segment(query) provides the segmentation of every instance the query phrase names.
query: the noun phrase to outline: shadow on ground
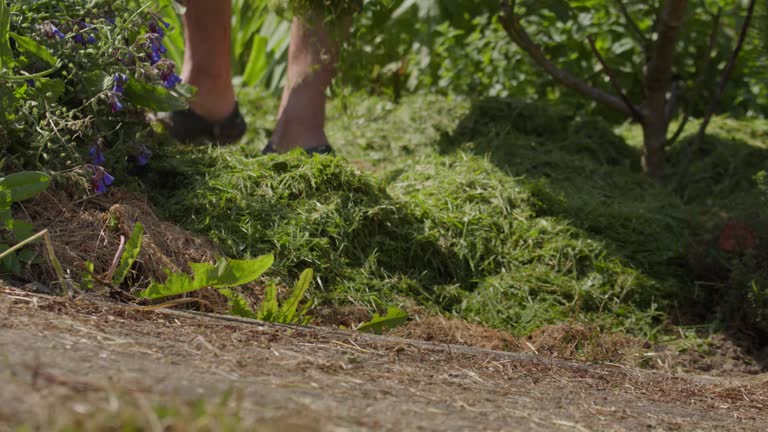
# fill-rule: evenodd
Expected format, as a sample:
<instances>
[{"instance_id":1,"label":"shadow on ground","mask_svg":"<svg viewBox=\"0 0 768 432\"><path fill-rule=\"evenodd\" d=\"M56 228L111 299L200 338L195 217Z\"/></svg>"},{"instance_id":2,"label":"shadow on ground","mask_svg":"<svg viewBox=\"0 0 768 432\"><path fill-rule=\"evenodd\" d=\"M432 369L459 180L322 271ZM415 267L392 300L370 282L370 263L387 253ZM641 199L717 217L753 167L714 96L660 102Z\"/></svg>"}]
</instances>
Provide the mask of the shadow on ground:
<instances>
[{"instance_id":1,"label":"shadow on ground","mask_svg":"<svg viewBox=\"0 0 768 432\"><path fill-rule=\"evenodd\" d=\"M463 152L485 157L511 176L539 182L543 185L538 193L540 215L563 218L603 242L610 253L665 284L672 309L667 311L678 323L692 325L719 322L730 328L731 339L737 344L748 347L756 354L768 341L768 286L765 269L768 265L765 204L755 182L755 175L766 167L768 151L747 141L732 131L727 123L715 124L693 157L686 183L673 192L672 182L660 183L644 177L639 166L640 150L631 146L604 121L540 104L510 99L488 98L476 101L454 130L444 133L437 144L438 151L445 155ZM723 227L734 220L743 221L756 237L752 250L726 254L718 247ZM687 146L693 139L689 135L668 151L670 179L675 178ZM768 355L759 355L754 358L768 370Z\"/></svg>"}]
</instances>

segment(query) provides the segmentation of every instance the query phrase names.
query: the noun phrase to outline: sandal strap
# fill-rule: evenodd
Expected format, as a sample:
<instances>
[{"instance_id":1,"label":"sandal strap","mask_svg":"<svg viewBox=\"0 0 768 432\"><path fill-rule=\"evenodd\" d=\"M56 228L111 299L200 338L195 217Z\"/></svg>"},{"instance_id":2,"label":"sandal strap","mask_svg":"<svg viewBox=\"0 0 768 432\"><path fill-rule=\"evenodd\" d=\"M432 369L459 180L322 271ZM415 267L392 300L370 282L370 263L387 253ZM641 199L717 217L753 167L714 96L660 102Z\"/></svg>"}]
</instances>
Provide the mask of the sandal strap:
<instances>
[{"instance_id":1,"label":"sandal strap","mask_svg":"<svg viewBox=\"0 0 768 432\"><path fill-rule=\"evenodd\" d=\"M239 109L239 105L236 101L232 112L224 119L217 121L211 121L195 112L190 108L180 111L173 112L168 115L165 122L167 132L178 141L188 143L198 143L202 141L209 141L218 144L232 144L238 141L245 133L247 129L247 125Z\"/></svg>"},{"instance_id":2,"label":"sandal strap","mask_svg":"<svg viewBox=\"0 0 768 432\"><path fill-rule=\"evenodd\" d=\"M316 154L321 155L330 155L335 153L335 152L331 145L327 144L322 145L313 147L305 149L303 149L308 155L312 155ZM262 150L262 155L274 154L278 153L273 144L270 140Z\"/></svg>"}]
</instances>

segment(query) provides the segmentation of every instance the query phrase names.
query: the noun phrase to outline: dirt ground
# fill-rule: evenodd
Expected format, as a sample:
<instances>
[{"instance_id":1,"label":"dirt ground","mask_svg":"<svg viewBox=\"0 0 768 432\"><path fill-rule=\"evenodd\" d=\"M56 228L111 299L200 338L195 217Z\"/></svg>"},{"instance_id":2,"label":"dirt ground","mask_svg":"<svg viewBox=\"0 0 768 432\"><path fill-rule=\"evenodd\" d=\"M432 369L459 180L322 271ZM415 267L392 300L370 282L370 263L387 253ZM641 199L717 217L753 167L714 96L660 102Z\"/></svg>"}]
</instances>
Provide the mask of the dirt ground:
<instances>
[{"instance_id":1,"label":"dirt ground","mask_svg":"<svg viewBox=\"0 0 768 432\"><path fill-rule=\"evenodd\" d=\"M701 378L630 369L610 364L583 364L533 355L510 353L321 328L295 328L236 318L163 311L139 311L97 301L59 299L5 288L0 293L0 430L15 430L24 424L29 430L269 430L352 431L379 430L661 431L706 430L735 431L768 431L768 375L758 375L743 379Z\"/></svg>"}]
</instances>

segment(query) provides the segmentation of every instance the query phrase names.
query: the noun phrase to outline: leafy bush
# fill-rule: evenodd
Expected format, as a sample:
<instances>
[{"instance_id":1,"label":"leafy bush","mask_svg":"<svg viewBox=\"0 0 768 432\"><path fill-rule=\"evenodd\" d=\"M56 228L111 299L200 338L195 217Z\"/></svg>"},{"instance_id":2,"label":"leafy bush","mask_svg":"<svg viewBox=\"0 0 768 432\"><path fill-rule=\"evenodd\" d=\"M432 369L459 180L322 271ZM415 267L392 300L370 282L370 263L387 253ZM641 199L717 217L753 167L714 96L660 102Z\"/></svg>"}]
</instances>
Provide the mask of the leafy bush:
<instances>
[{"instance_id":1,"label":"leafy bush","mask_svg":"<svg viewBox=\"0 0 768 432\"><path fill-rule=\"evenodd\" d=\"M496 20L498 1L455 1L431 0L415 2L402 0L388 3L385 7L365 9L356 17L342 69L344 83L396 96L405 91L435 91L486 96L504 96L545 98L576 107L592 109L590 104L559 88L533 65L523 52L515 47ZM629 98L637 101L643 93L641 71L629 65L645 64L643 48L647 42L634 31L614 2L590 1L567 2L555 1L517 1L518 7L525 8L525 27L543 47L545 54L575 76L586 77L596 87L609 88L604 75L594 71L600 66L585 39L594 35L596 45L614 71L618 81L627 90ZM734 0L698 2L690 6L680 52L675 57L679 80L686 88L699 87L699 96L683 102L695 117L705 112L719 76L716 67L725 63L734 46L743 15L742 4ZM765 60L764 33L752 32L735 75L728 87L721 106L733 114L763 115L766 109ZM654 23L655 5L645 2L626 2L629 13L641 31L647 33ZM710 69L702 76L695 71L708 55L711 16L722 7L721 23L725 28L718 33ZM598 111L612 119L612 112Z\"/></svg>"},{"instance_id":2,"label":"leafy bush","mask_svg":"<svg viewBox=\"0 0 768 432\"><path fill-rule=\"evenodd\" d=\"M34 226L30 223L13 218L11 206L15 203L30 199L47 189L51 179L43 172L19 172L0 178L0 228L0 251L4 256L1 262L4 272L16 274L21 273L21 266L31 261L36 257L34 251L28 249L15 253L10 250L13 245L20 247L25 240L31 239L35 233Z\"/></svg>"},{"instance_id":3,"label":"leafy bush","mask_svg":"<svg viewBox=\"0 0 768 432\"><path fill-rule=\"evenodd\" d=\"M94 192L102 192L115 180L111 172L125 173L133 166L147 164L154 133L146 120L146 112L167 111L186 107L180 96L189 94L189 89L179 83L174 64L162 56L166 51L163 41L169 25L159 15L152 13L148 6L131 2L85 1L57 2L24 0L10 3L0 2L0 135L1 172L9 172L30 168L74 172L90 182Z\"/></svg>"}]
</instances>

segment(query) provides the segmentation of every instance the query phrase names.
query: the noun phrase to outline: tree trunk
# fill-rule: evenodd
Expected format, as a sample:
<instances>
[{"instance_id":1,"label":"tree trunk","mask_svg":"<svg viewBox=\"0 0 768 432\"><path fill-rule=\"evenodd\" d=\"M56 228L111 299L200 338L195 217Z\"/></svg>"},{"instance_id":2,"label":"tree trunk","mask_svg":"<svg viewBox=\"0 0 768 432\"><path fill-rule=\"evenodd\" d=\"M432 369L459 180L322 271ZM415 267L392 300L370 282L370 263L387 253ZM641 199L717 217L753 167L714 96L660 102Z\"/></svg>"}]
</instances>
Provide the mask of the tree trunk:
<instances>
[{"instance_id":1,"label":"tree trunk","mask_svg":"<svg viewBox=\"0 0 768 432\"><path fill-rule=\"evenodd\" d=\"M644 140L644 144L642 160L642 167L644 172L652 178L659 178L664 174L665 160L665 147L668 128L668 123L665 114L664 106L665 102L664 97L662 93L660 102L660 106L652 106L651 99L647 101L649 106L645 112L643 125L642 125ZM658 100L655 104L659 104Z\"/></svg>"},{"instance_id":2,"label":"tree trunk","mask_svg":"<svg viewBox=\"0 0 768 432\"><path fill-rule=\"evenodd\" d=\"M672 69L675 50L689 0L665 0L660 18L660 26L652 55L646 67L645 81L646 95L643 112L644 149L642 161L643 170L650 176L657 179L664 173L664 151L668 126L667 111L667 93L671 87Z\"/></svg>"}]
</instances>

